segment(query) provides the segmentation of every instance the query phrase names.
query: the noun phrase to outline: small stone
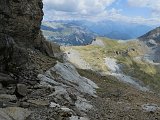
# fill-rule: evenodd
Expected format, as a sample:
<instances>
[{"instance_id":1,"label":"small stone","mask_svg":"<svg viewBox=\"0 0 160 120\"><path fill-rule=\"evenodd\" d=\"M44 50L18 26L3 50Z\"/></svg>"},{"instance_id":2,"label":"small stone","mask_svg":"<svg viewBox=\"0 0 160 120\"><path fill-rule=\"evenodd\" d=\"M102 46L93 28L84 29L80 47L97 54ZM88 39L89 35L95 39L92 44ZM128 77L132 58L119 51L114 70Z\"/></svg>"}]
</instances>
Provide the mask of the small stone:
<instances>
[{"instance_id":1,"label":"small stone","mask_svg":"<svg viewBox=\"0 0 160 120\"><path fill-rule=\"evenodd\" d=\"M2 94L0 94L0 100L3 101L8 102L6 101L10 102L14 102L17 101L17 97L14 95Z\"/></svg>"},{"instance_id":2,"label":"small stone","mask_svg":"<svg viewBox=\"0 0 160 120\"><path fill-rule=\"evenodd\" d=\"M3 102L1 100L0 102L0 108L3 108L4 106Z\"/></svg>"},{"instance_id":3,"label":"small stone","mask_svg":"<svg viewBox=\"0 0 160 120\"><path fill-rule=\"evenodd\" d=\"M26 102L33 104L33 105L44 106L49 106L50 105L49 100L29 100Z\"/></svg>"},{"instance_id":4,"label":"small stone","mask_svg":"<svg viewBox=\"0 0 160 120\"><path fill-rule=\"evenodd\" d=\"M27 108L31 105L27 102L21 102L20 105L20 107L25 108Z\"/></svg>"},{"instance_id":5,"label":"small stone","mask_svg":"<svg viewBox=\"0 0 160 120\"><path fill-rule=\"evenodd\" d=\"M13 120L10 116L1 109L0 110L0 120Z\"/></svg>"},{"instance_id":6,"label":"small stone","mask_svg":"<svg viewBox=\"0 0 160 120\"><path fill-rule=\"evenodd\" d=\"M27 91L27 86L24 84L17 84L16 91L17 96L19 97L23 97L27 95L28 89Z\"/></svg>"},{"instance_id":7,"label":"small stone","mask_svg":"<svg viewBox=\"0 0 160 120\"><path fill-rule=\"evenodd\" d=\"M16 120L26 120L26 118L32 113L27 109L26 109L18 107L10 107L6 108L0 109L0 120L13 120L13 119ZM2 117L3 118L3 117L6 118L7 116L8 119L2 119L1 119L1 115ZM10 119L9 119L10 117L12 118Z\"/></svg>"},{"instance_id":8,"label":"small stone","mask_svg":"<svg viewBox=\"0 0 160 120\"><path fill-rule=\"evenodd\" d=\"M61 107L61 110L65 112L71 112L72 110L66 107Z\"/></svg>"},{"instance_id":9,"label":"small stone","mask_svg":"<svg viewBox=\"0 0 160 120\"><path fill-rule=\"evenodd\" d=\"M62 112L61 115L61 117L71 117L73 115L69 112Z\"/></svg>"},{"instance_id":10,"label":"small stone","mask_svg":"<svg viewBox=\"0 0 160 120\"><path fill-rule=\"evenodd\" d=\"M160 107L158 105L154 104L148 104L150 103L142 105L142 109L146 111L147 112L149 112L153 114L155 111L160 110Z\"/></svg>"},{"instance_id":11,"label":"small stone","mask_svg":"<svg viewBox=\"0 0 160 120\"><path fill-rule=\"evenodd\" d=\"M60 105L53 102L51 102L50 105L51 108L55 108L58 107L59 109Z\"/></svg>"},{"instance_id":12,"label":"small stone","mask_svg":"<svg viewBox=\"0 0 160 120\"><path fill-rule=\"evenodd\" d=\"M88 118L84 117L75 116L71 116L70 119L71 120L90 120Z\"/></svg>"}]
</instances>

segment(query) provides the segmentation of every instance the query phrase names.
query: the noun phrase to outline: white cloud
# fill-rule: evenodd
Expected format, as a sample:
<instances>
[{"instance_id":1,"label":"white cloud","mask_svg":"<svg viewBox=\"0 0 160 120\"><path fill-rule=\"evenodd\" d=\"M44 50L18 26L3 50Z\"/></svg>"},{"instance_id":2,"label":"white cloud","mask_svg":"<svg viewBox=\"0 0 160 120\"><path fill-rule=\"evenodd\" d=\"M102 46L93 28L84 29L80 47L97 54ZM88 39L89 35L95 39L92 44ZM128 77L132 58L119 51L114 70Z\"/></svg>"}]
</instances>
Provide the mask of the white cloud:
<instances>
[{"instance_id":1,"label":"white cloud","mask_svg":"<svg viewBox=\"0 0 160 120\"><path fill-rule=\"evenodd\" d=\"M44 19L47 20L58 20L75 19L97 19L97 15L98 16L102 14L107 12L108 13L107 7L109 6L114 2L118 0L43 0L44 6L44 12L45 14Z\"/></svg>"},{"instance_id":2,"label":"white cloud","mask_svg":"<svg viewBox=\"0 0 160 120\"><path fill-rule=\"evenodd\" d=\"M152 25L150 26L155 25L159 25L160 21L160 19L158 17L144 18L142 16L138 16L132 17L126 16L121 14L121 10L117 10L113 8L109 11L108 12L104 12L104 13L98 15L97 17L100 18L102 18L102 20L106 20L119 21L119 22L121 21L131 23L143 24L148 25Z\"/></svg>"},{"instance_id":3,"label":"white cloud","mask_svg":"<svg viewBox=\"0 0 160 120\"><path fill-rule=\"evenodd\" d=\"M160 18L160 13L159 15L160 11L160 0L128 0L128 4L131 6L140 7L150 8L152 11L153 18L154 17L159 16Z\"/></svg>"},{"instance_id":4,"label":"white cloud","mask_svg":"<svg viewBox=\"0 0 160 120\"><path fill-rule=\"evenodd\" d=\"M160 9L160 0L153 0L155 1L151 0L128 0L129 5L133 6L142 7L146 7L154 9Z\"/></svg>"},{"instance_id":5,"label":"white cloud","mask_svg":"<svg viewBox=\"0 0 160 120\"><path fill-rule=\"evenodd\" d=\"M105 10L107 6L111 5L115 0L43 0L45 7L45 9L58 11L71 12L75 12L81 14L97 14Z\"/></svg>"},{"instance_id":6,"label":"white cloud","mask_svg":"<svg viewBox=\"0 0 160 120\"><path fill-rule=\"evenodd\" d=\"M121 14L122 10L121 9L109 8L112 3L117 3L121 1L119 0L43 0L44 4L44 14L45 12L44 20L82 20L82 19L95 21L108 20L120 21L124 21L132 23L146 24L151 25L156 25L160 23L160 18L159 20L160 14L159 16L160 10L160 0L128 0L128 4L131 6L140 7L146 7L151 9L152 10L152 14L151 18L144 18L140 16L130 17Z\"/></svg>"},{"instance_id":7,"label":"white cloud","mask_svg":"<svg viewBox=\"0 0 160 120\"><path fill-rule=\"evenodd\" d=\"M139 21L143 23L147 23L153 25L151 24L159 25L160 21L160 13L159 15L160 11L160 0L128 0L128 4L133 7L150 8L148 9L150 9L152 13L151 14L153 15L149 16L151 17L146 19L141 17L135 19L134 21Z\"/></svg>"}]
</instances>

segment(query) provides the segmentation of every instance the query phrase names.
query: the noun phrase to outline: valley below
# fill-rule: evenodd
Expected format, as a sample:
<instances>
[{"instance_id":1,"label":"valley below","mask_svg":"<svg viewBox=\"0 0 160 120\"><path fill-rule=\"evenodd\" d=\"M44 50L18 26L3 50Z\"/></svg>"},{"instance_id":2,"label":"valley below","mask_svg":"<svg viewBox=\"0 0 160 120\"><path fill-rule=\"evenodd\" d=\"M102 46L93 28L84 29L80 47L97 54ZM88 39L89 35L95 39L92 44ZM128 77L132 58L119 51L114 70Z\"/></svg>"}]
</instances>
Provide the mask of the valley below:
<instances>
[{"instance_id":1,"label":"valley below","mask_svg":"<svg viewBox=\"0 0 160 120\"><path fill-rule=\"evenodd\" d=\"M111 21L102 21L102 23L85 21L72 21L42 22L43 16L43 0L8 0L10 1L0 0L0 16L1 20L0 25L0 120L160 120L160 53L160 44L159 40L160 36L160 27L148 32L152 27L136 24L119 23ZM138 38L139 35L146 34ZM108 34L110 38L107 38Z\"/></svg>"},{"instance_id":2,"label":"valley below","mask_svg":"<svg viewBox=\"0 0 160 120\"><path fill-rule=\"evenodd\" d=\"M147 44L137 39L125 41L119 40L116 41L108 38L96 37L98 38L89 45L83 46L61 46L61 50L65 52L65 59L73 64L77 67L80 74L94 81L99 87L97 90L98 97L94 99L90 98L95 108L91 110L90 114L92 119L106 120L111 119L118 120L123 119L127 119L153 120L159 119L159 101L160 103L159 95L159 91L160 79L159 72L160 68L159 63L155 63L154 58L150 59L146 58L146 57L151 51ZM158 113L152 114L153 111ZM97 111L96 116L94 115Z\"/></svg>"}]
</instances>

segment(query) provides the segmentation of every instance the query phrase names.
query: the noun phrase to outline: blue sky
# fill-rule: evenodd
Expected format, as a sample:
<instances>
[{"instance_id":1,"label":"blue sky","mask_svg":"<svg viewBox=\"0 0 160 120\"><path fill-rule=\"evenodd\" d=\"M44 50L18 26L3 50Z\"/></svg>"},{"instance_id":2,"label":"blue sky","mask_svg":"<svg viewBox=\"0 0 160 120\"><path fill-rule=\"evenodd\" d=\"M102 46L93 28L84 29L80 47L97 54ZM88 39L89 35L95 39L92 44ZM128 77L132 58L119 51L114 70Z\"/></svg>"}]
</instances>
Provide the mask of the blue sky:
<instances>
[{"instance_id":1,"label":"blue sky","mask_svg":"<svg viewBox=\"0 0 160 120\"><path fill-rule=\"evenodd\" d=\"M149 25L159 26L160 24L160 0L43 0L44 4L44 13L45 13L44 17L44 21L50 20L84 20L97 21L108 20L119 21L123 21L131 23L135 23Z\"/></svg>"},{"instance_id":2,"label":"blue sky","mask_svg":"<svg viewBox=\"0 0 160 120\"><path fill-rule=\"evenodd\" d=\"M141 16L145 18L146 18L150 17L151 13L151 9L149 9L145 7L137 7L135 6L133 7L128 4L127 0L116 0L118 1L114 1L116 2L110 5L112 6L109 6L109 9L114 8L118 10L119 9L121 9L121 14L131 17Z\"/></svg>"}]
</instances>

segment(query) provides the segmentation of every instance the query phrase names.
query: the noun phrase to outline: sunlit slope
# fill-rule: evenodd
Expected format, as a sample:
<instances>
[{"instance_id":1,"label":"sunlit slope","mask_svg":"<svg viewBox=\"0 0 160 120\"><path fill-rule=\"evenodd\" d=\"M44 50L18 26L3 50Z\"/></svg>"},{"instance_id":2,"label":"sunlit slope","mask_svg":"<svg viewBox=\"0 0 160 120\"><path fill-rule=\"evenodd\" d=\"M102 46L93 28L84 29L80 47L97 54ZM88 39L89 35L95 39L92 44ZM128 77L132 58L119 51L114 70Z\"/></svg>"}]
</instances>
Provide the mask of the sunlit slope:
<instances>
[{"instance_id":1,"label":"sunlit slope","mask_svg":"<svg viewBox=\"0 0 160 120\"><path fill-rule=\"evenodd\" d=\"M83 46L82 46L62 47L62 50L65 51L75 50L79 52L80 57L90 65L93 70L103 73L108 73L109 71L108 67L106 66L105 61L104 59L107 57L116 59L116 61L121 67L122 72L123 72L127 75L136 78L141 81L146 85L148 85L155 90L158 91L160 90L160 78L159 67L160 66L149 63L143 59L143 57L148 50L146 46L141 42L138 40L134 40L122 41L114 40L106 38L98 37L91 45Z\"/></svg>"},{"instance_id":2,"label":"sunlit slope","mask_svg":"<svg viewBox=\"0 0 160 120\"><path fill-rule=\"evenodd\" d=\"M139 41L119 41L106 38L104 38L100 37L96 39L96 41L100 41L104 44L102 45L97 44L99 43L94 43L93 41L93 44L85 46L77 46L67 47L63 47L61 48L65 51L72 49L77 50L80 54L82 58L92 66L95 70L99 71L103 71L107 72L107 68L105 64L104 63L104 58L107 57L111 57L116 58L119 62L127 64L131 64L131 62L132 62L130 58L133 58L137 56L141 56L144 54L145 50L141 48Z\"/></svg>"}]
</instances>

